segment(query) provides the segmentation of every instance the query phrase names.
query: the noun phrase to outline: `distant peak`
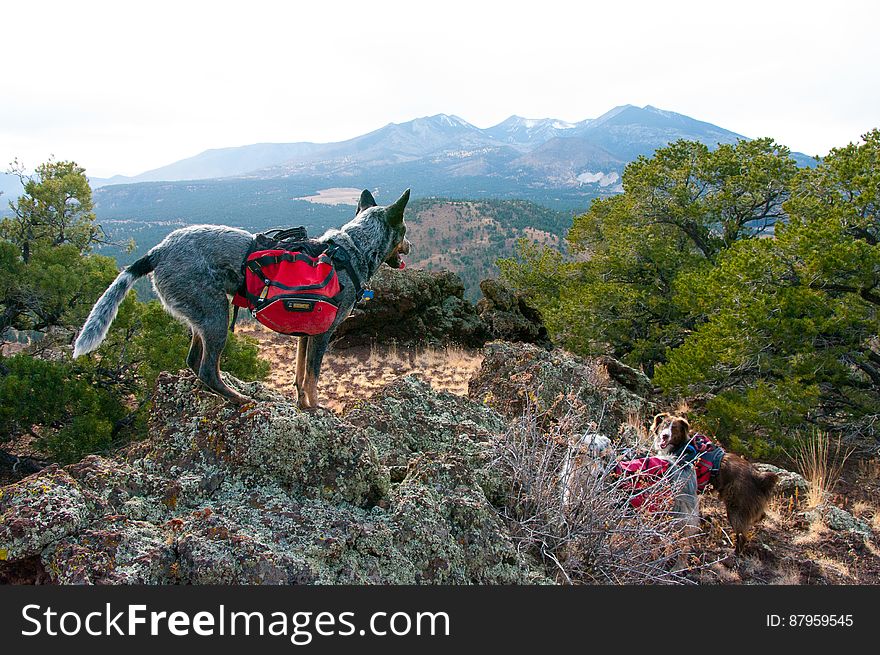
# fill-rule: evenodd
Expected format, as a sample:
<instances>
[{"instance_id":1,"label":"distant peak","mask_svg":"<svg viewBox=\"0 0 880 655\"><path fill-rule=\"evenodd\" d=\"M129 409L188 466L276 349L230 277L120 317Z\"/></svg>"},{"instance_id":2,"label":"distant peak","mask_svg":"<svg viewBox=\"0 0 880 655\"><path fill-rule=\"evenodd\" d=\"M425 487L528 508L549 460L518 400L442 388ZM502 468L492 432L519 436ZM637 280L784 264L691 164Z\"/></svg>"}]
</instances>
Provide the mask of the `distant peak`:
<instances>
[{"instance_id":1,"label":"distant peak","mask_svg":"<svg viewBox=\"0 0 880 655\"><path fill-rule=\"evenodd\" d=\"M427 117L427 119L444 125L455 127L471 127L470 123L455 115L450 115L442 113Z\"/></svg>"},{"instance_id":2,"label":"distant peak","mask_svg":"<svg viewBox=\"0 0 880 655\"><path fill-rule=\"evenodd\" d=\"M680 116L680 114L668 110L664 110L659 108L652 105L645 105L642 109L646 111L664 116L670 117L675 116Z\"/></svg>"},{"instance_id":3,"label":"distant peak","mask_svg":"<svg viewBox=\"0 0 880 655\"><path fill-rule=\"evenodd\" d=\"M555 129L567 129L575 127L576 124L552 118L541 118L537 119L527 118L517 115L512 115L494 127L503 127L507 128L514 127L524 127L528 130L538 126L545 125L549 126Z\"/></svg>"}]
</instances>

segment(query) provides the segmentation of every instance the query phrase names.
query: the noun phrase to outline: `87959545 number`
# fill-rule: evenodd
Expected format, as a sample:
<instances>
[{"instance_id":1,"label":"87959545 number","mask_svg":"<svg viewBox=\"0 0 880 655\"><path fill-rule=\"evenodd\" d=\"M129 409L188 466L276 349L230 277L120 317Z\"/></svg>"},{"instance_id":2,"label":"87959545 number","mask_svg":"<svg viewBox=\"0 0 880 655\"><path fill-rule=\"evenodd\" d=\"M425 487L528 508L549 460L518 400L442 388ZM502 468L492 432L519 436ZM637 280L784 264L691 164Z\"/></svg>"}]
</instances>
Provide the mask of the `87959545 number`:
<instances>
[{"instance_id":1,"label":"87959545 number","mask_svg":"<svg viewBox=\"0 0 880 655\"><path fill-rule=\"evenodd\" d=\"M767 627L852 627L854 623L853 615L849 614L791 614L787 616L775 614L768 614L766 617L766 623Z\"/></svg>"}]
</instances>

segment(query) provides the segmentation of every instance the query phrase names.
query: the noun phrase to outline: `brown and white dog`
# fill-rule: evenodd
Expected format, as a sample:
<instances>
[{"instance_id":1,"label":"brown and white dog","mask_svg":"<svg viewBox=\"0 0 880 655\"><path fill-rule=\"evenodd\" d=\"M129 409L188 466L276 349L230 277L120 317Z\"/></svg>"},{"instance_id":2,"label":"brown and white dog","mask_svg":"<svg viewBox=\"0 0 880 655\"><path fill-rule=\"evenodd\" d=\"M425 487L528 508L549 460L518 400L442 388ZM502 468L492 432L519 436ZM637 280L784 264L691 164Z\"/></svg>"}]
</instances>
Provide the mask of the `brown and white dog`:
<instances>
[{"instance_id":1,"label":"brown and white dog","mask_svg":"<svg viewBox=\"0 0 880 655\"><path fill-rule=\"evenodd\" d=\"M711 478L712 485L718 490L720 498L724 502L729 520L736 536L735 548L737 553L741 553L746 541L746 536L755 524L764 518L767 505L778 476L773 473L760 472L747 461L734 453L724 452L717 471ZM679 455L690 440L690 425L685 418L662 412L654 417L651 432L654 438L654 448L658 454L669 455Z\"/></svg>"}]
</instances>

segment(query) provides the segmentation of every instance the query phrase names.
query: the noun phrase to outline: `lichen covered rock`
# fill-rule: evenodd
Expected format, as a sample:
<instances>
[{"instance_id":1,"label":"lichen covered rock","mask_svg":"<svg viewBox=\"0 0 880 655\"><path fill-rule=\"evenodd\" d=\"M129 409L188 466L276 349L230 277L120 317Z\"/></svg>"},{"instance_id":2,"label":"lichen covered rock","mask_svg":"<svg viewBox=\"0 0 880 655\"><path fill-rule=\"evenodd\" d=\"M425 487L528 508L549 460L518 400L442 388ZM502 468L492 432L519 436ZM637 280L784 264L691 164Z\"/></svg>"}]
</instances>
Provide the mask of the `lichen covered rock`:
<instances>
[{"instance_id":1,"label":"lichen covered rock","mask_svg":"<svg viewBox=\"0 0 880 655\"><path fill-rule=\"evenodd\" d=\"M415 568L415 582L449 584L475 583L480 584L512 584L542 581L542 575L523 569L521 557L500 518L483 493L470 463L464 458L453 454L428 452L412 461L406 477L396 490L393 506L393 518L397 526L397 538L400 548Z\"/></svg>"},{"instance_id":2,"label":"lichen covered rock","mask_svg":"<svg viewBox=\"0 0 880 655\"><path fill-rule=\"evenodd\" d=\"M434 392L429 384L414 376L407 376L393 382L381 390L371 400L359 403L347 412L345 417L348 422L363 428L377 449L380 461L390 469L393 480L398 481L404 478L409 461L416 455L423 452L451 452L463 457L476 469L485 464L486 444L504 433L506 426L504 419L494 411L485 406L447 392Z\"/></svg>"},{"instance_id":3,"label":"lichen covered rock","mask_svg":"<svg viewBox=\"0 0 880 655\"><path fill-rule=\"evenodd\" d=\"M488 445L505 430L500 415L467 399L435 392L425 383L410 377L398 381L341 419L327 412L304 413L260 385L226 380L257 401L239 408L203 390L189 371L159 376L150 422L151 437L113 458L93 456L63 468L52 466L0 491L0 579L18 581L28 578L63 584L300 584L523 583L546 582L541 567L517 550L489 498L500 483L489 468ZM393 484L388 469L398 471Z\"/></svg>"},{"instance_id":4,"label":"lichen covered rock","mask_svg":"<svg viewBox=\"0 0 880 655\"><path fill-rule=\"evenodd\" d=\"M241 407L233 405L206 391L194 377L163 374L158 381L158 391L151 417L151 433L155 435L146 451L139 451L144 458L156 464L166 473L185 471L201 475L203 489L210 489L231 472L253 479L269 479L288 485L299 495L363 505L375 504L388 496L388 473L381 467L372 444L361 429L340 421L329 412L306 414L279 396Z\"/></svg>"},{"instance_id":5,"label":"lichen covered rock","mask_svg":"<svg viewBox=\"0 0 880 655\"><path fill-rule=\"evenodd\" d=\"M605 367L561 350L549 351L531 344L498 341L487 344L483 350L484 358L479 372L469 382L469 395L473 400L487 405L507 417L520 417L527 406L540 413L556 417L573 407L593 418L596 430L606 434L616 434L628 415L652 410L645 399L610 378Z\"/></svg>"},{"instance_id":6,"label":"lichen covered rock","mask_svg":"<svg viewBox=\"0 0 880 655\"><path fill-rule=\"evenodd\" d=\"M810 492L810 484L801 474L766 463L755 463L755 468L762 472L773 473L777 475L777 482L774 486L773 492L778 495L805 497Z\"/></svg>"},{"instance_id":7,"label":"lichen covered rock","mask_svg":"<svg viewBox=\"0 0 880 655\"><path fill-rule=\"evenodd\" d=\"M835 531L855 533L869 538L872 534L870 526L865 522L855 517L850 513L843 509L831 504L824 504L807 512L806 517L811 522L822 521L831 529Z\"/></svg>"},{"instance_id":8,"label":"lichen covered rock","mask_svg":"<svg viewBox=\"0 0 880 655\"><path fill-rule=\"evenodd\" d=\"M51 466L40 473L26 478L17 483L0 488L0 561L11 561L26 558L38 553L49 544L76 532L86 523L89 515L89 506L77 481L66 471L55 466Z\"/></svg>"}]
</instances>

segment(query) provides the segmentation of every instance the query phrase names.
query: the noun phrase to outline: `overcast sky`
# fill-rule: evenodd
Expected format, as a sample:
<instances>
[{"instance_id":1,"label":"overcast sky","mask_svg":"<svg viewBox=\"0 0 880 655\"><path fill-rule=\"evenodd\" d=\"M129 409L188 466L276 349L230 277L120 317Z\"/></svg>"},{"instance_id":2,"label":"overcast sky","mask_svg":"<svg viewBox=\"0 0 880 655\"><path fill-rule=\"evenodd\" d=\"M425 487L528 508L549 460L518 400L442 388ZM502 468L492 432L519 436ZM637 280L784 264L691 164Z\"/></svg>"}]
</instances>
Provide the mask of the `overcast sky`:
<instances>
[{"instance_id":1,"label":"overcast sky","mask_svg":"<svg viewBox=\"0 0 880 655\"><path fill-rule=\"evenodd\" d=\"M78 161L91 176L132 175L214 148L262 142L333 141L354 137L387 124L438 113L455 114L482 128L514 115L575 121L595 117L619 104L652 105L690 115L750 137L770 136L810 156L847 143L880 124L880 39L877 34L880 3L874 1L794 2L740 0L736 3L608 0L604 2L490 2L448 0L428 2L268 2L257 0L242 2L41 0L4 3L0 39L4 60L0 102L0 168L17 156L29 169L51 156Z\"/></svg>"}]
</instances>

